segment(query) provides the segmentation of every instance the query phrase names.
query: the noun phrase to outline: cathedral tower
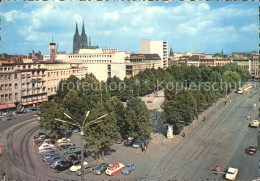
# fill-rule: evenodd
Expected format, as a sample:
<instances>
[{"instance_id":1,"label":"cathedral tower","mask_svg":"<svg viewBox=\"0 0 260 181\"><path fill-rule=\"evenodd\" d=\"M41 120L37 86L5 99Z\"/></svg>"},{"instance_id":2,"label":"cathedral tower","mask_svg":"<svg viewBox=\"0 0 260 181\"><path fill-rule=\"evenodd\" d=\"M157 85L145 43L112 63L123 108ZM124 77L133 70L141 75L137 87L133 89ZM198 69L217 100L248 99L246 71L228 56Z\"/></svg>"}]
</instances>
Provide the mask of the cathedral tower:
<instances>
[{"instance_id":1,"label":"cathedral tower","mask_svg":"<svg viewBox=\"0 0 260 181\"><path fill-rule=\"evenodd\" d=\"M75 53L79 53L78 52L81 47L81 38L78 32L78 26L76 22L76 29L73 41L73 51L74 55Z\"/></svg>"},{"instance_id":2,"label":"cathedral tower","mask_svg":"<svg viewBox=\"0 0 260 181\"><path fill-rule=\"evenodd\" d=\"M85 34L84 21L83 23L82 31L81 38L81 48L84 49L88 48L88 41L86 33Z\"/></svg>"}]
</instances>

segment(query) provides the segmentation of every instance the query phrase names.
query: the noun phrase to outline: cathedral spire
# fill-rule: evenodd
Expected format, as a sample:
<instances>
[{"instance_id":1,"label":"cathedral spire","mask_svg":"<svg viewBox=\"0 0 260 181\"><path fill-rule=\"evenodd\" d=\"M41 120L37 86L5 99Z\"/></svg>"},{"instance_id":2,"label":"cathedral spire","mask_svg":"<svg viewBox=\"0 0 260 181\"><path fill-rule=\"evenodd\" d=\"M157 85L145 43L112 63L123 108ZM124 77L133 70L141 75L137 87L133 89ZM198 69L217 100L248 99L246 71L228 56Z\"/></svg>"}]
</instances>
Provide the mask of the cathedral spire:
<instances>
[{"instance_id":1,"label":"cathedral spire","mask_svg":"<svg viewBox=\"0 0 260 181\"><path fill-rule=\"evenodd\" d=\"M78 31L78 26L76 21L76 29L75 34L79 34Z\"/></svg>"},{"instance_id":2,"label":"cathedral spire","mask_svg":"<svg viewBox=\"0 0 260 181\"><path fill-rule=\"evenodd\" d=\"M85 34L86 34L85 31L84 24L84 20L83 22L82 31L82 35Z\"/></svg>"},{"instance_id":3,"label":"cathedral spire","mask_svg":"<svg viewBox=\"0 0 260 181\"><path fill-rule=\"evenodd\" d=\"M82 30L81 39L81 47L80 48L84 49L88 48L88 43L87 36L85 32L84 24L84 20L83 22Z\"/></svg>"}]
</instances>

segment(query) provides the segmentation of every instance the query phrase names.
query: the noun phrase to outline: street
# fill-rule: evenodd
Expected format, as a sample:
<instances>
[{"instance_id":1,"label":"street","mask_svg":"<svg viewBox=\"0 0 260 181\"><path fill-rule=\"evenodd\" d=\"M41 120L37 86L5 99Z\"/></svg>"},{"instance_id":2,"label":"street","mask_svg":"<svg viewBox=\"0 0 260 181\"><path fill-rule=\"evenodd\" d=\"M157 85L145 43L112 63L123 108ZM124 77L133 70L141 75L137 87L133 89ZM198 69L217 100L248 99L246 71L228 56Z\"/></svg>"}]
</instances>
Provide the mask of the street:
<instances>
[{"instance_id":1,"label":"street","mask_svg":"<svg viewBox=\"0 0 260 181\"><path fill-rule=\"evenodd\" d=\"M87 162L94 168L99 164L103 162L111 163L118 162L125 164L129 162L135 163L136 169L129 175L124 175L120 173L112 177L105 175L95 175L91 173L85 175L85 180L106 180L110 179L117 180L160 180L223 180L223 175L215 175L210 171L218 165L222 171L226 171L230 167L239 168L237 180L251 180L259 177L259 159L260 155L258 150L256 155L252 156L246 154L245 149L249 146L257 146L258 128L252 128L248 127L250 121L246 119L251 115L253 119L258 119L258 110L253 110L253 104L256 103L258 109L259 105L258 99L259 97L259 91L254 90L252 95L240 95L233 93L229 95L232 100L231 103L224 104L225 98L220 99L216 105L210 108L189 126L185 130L186 136L183 137L179 135L170 140L167 140L167 144L153 142L149 144L148 149L146 153L142 153L140 149L136 149L119 145L113 145L111 154L99 159L87 158ZM59 173L55 173L46 163L42 162L37 150L32 148L32 138L39 129L39 125L34 116L34 113L23 115L19 115L16 120L8 122L0 122L0 128L1 140L4 152L2 158L1 168L6 173L6 177L11 180L52 180L56 179L79 180L80 177L69 171ZM78 134L74 134L71 139L77 146L79 136ZM206 121L203 122L202 116L206 116Z\"/></svg>"}]
</instances>

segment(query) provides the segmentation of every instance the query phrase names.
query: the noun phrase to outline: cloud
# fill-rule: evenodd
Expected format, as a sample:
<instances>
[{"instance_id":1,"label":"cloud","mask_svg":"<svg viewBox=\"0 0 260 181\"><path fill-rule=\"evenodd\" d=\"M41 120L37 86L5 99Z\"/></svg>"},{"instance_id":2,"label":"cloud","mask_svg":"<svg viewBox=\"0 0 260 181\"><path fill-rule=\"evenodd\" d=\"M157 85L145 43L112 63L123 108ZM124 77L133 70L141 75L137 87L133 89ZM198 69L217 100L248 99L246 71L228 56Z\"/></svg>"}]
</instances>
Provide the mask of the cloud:
<instances>
[{"instance_id":1,"label":"cloud","mask_svg":"<svg viewBox=\"0 0 260 181\"><path fill-rule=\"evenodd\" d=\"M246 32L248 32L255 31L253 32L258 31L259 27L259 25L258 25L254 23L254 24L247 25L240 28L241 31Z\"/></svg>"},{"instance_id":2,"label":"cloud","mask_svg":"<svg viewBox=\"0 0 260 181\"><path fill-rule=\"evenodd\" d=\"M115 21L119 20L120 16L118 11L114 11L114 12L109 13L111 12L106 13L105 12L103 16L104 20L110 20Z\"/></svg>"},{"instance_id":3,"label":"cloud","mask_svg":"<svg viewBox=\"0 0 260 181\"><path fill-rule=\"evenodd\" d=\"M57 41L63 41L59 48L71 52L73 35L75 30L75 20L79 25L79 30L81 34L82 21L84 20L85 24L85 29L88 36L91 36L91 40L100 45L104 41L110 48L127 49L124 47L132 47L129 51L138 51L136 44L140 39L149 38L156 40L165 40L181 49L185 49L188 45L196 47L195 42L203 42L202 45L207 46L207 41L212 47L238 41L239 33L255 31L257 25L250 19L258 16L258 8L248 7L244 5L232 3L226 3L222 6L218 7L206 2L180 2L182 3L171 2L162 4L145 1L146 2L113 2L109 3L105 2L90 2L85 4L74 2L51 2L47 4L42 2L33 3L31 2L24 2L24 8L17 8L1 11L0 15L3 16L9 27L9 23L22 22L15 27L16 31L26 42L33 43L43 42L48 50L48 42L51 40L44 38L53 35Z\"/></svg>"}]
</instances>

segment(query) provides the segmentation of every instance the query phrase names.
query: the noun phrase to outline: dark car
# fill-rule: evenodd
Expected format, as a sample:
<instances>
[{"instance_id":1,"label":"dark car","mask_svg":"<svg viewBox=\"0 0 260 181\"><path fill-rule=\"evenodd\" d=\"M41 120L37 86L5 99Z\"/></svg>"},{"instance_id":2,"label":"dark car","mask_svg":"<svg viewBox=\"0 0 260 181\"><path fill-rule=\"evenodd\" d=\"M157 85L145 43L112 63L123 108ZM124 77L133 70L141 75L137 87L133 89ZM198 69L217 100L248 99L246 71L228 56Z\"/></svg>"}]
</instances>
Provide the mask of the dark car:
<instances>
[{"instance_id":1,"label":"dark car","mask_svg":"<svg viewBox=\"0 0 260 181\"><path fill-rule=\"evenodd\" d=\"M8 121L16 119L15 118L15 116L11 115L6 115L4 116L3 116L2 120L4 121Z\"/></svg>"},{"instance_id":2,"label":"dark car","mask_svg":"<svg viewBox=\"0 0 260 181\"><path fill-rule=\"evenodd\" d=\"M25 113L24 110L17 110L16 113L19 114L24 114Z\"/></svg>"},{"instance_id":3,"label":"dark car","mask_svg":"<svg viewBox=\"0 0 260 181\"><path fill-rule=\"evenodd\" d=\"M70 161L75 162L73 161L77 161L82 157L80 155L72 154L74 155L69 155L67 159Z\"/></svg>"},{"instance_id":4,"label":"dark car","mask_svg":"<svg viewBox=\"0 0 260 181\"><path fill-rule=\"evenodd\" d=\"M60 156L53 156L46 158L46 160L47 164L51 165L53 162L61 158Z\"/></svg>"},{"instance_id":5,"label":"dark car","mask_svg":"<svg viewBox=\"0 0 260 181\"><path fill-rule=\"evenodd\" d=\"M255 155L257 151L257 147L253 146L249 146L245 151L246 151L246 154L251 155Z\"/></svg>"},{"instance_id":6,"label":"dark car","mask_svg":"<svg viewBox=\"0 0 260 181\"><path fill-rule=\"evenodd\" d=\"M43 157L42 161L44 161L44 162L48 159L50 158L59 156L60 155L56 152L52 153L47 154L49 153L47 153L43 155Z\"/></svg>"},{"instance_id":7,"label":"dark car","mask_svg":"<svg viewBox=\"0 0 260 181\"><path fill-rule=\"evenodd\" d=\"M62 163L55 166L54 165L54 169L53 167L55 173L58 173L62 171L66 170L72 166L72 163L68 161L66 161L62 162Z\"/></svg>"},{"instance_id":8,"label":"dark car","mask_svg":"<svg viewBox=\"0 0 260 181\"><path fill-rule=\"evenodd\" d=\"M134 139L131 137L129 137L125 142L125 146L132 146Z\"/></svg>"},{"instance_id":9,"label":"dark car","mask_svg":"<svg viewBox=\"0 0 260 181\"><path fill-rule=\"evenodd\" d=\"M93 173L97 175L99 175L105 172L105 171L109 165L107 163L103 163L101 164L95 169L94 169Z\"/></svg>"},{"instance_id":10,"label":"dark car","mask_svg":"<svg viewBox=\"0 0 260 181\"><path fill-rule=\"evenodd\" d=\"M32 107L31 109L32 111L36 111L39 110L39 107Z\"/></svg>"},{"instance_id":11,"label":"dark car","mask_svg":"<svg viewBox=\"0 0 260 181\"><path fill-rule=\"evenodd\" d=\"M74 145L64 145L60 146L60 151L65 150L63 149L67 149L73 146Z\"/></svg>"}]
</instances>

